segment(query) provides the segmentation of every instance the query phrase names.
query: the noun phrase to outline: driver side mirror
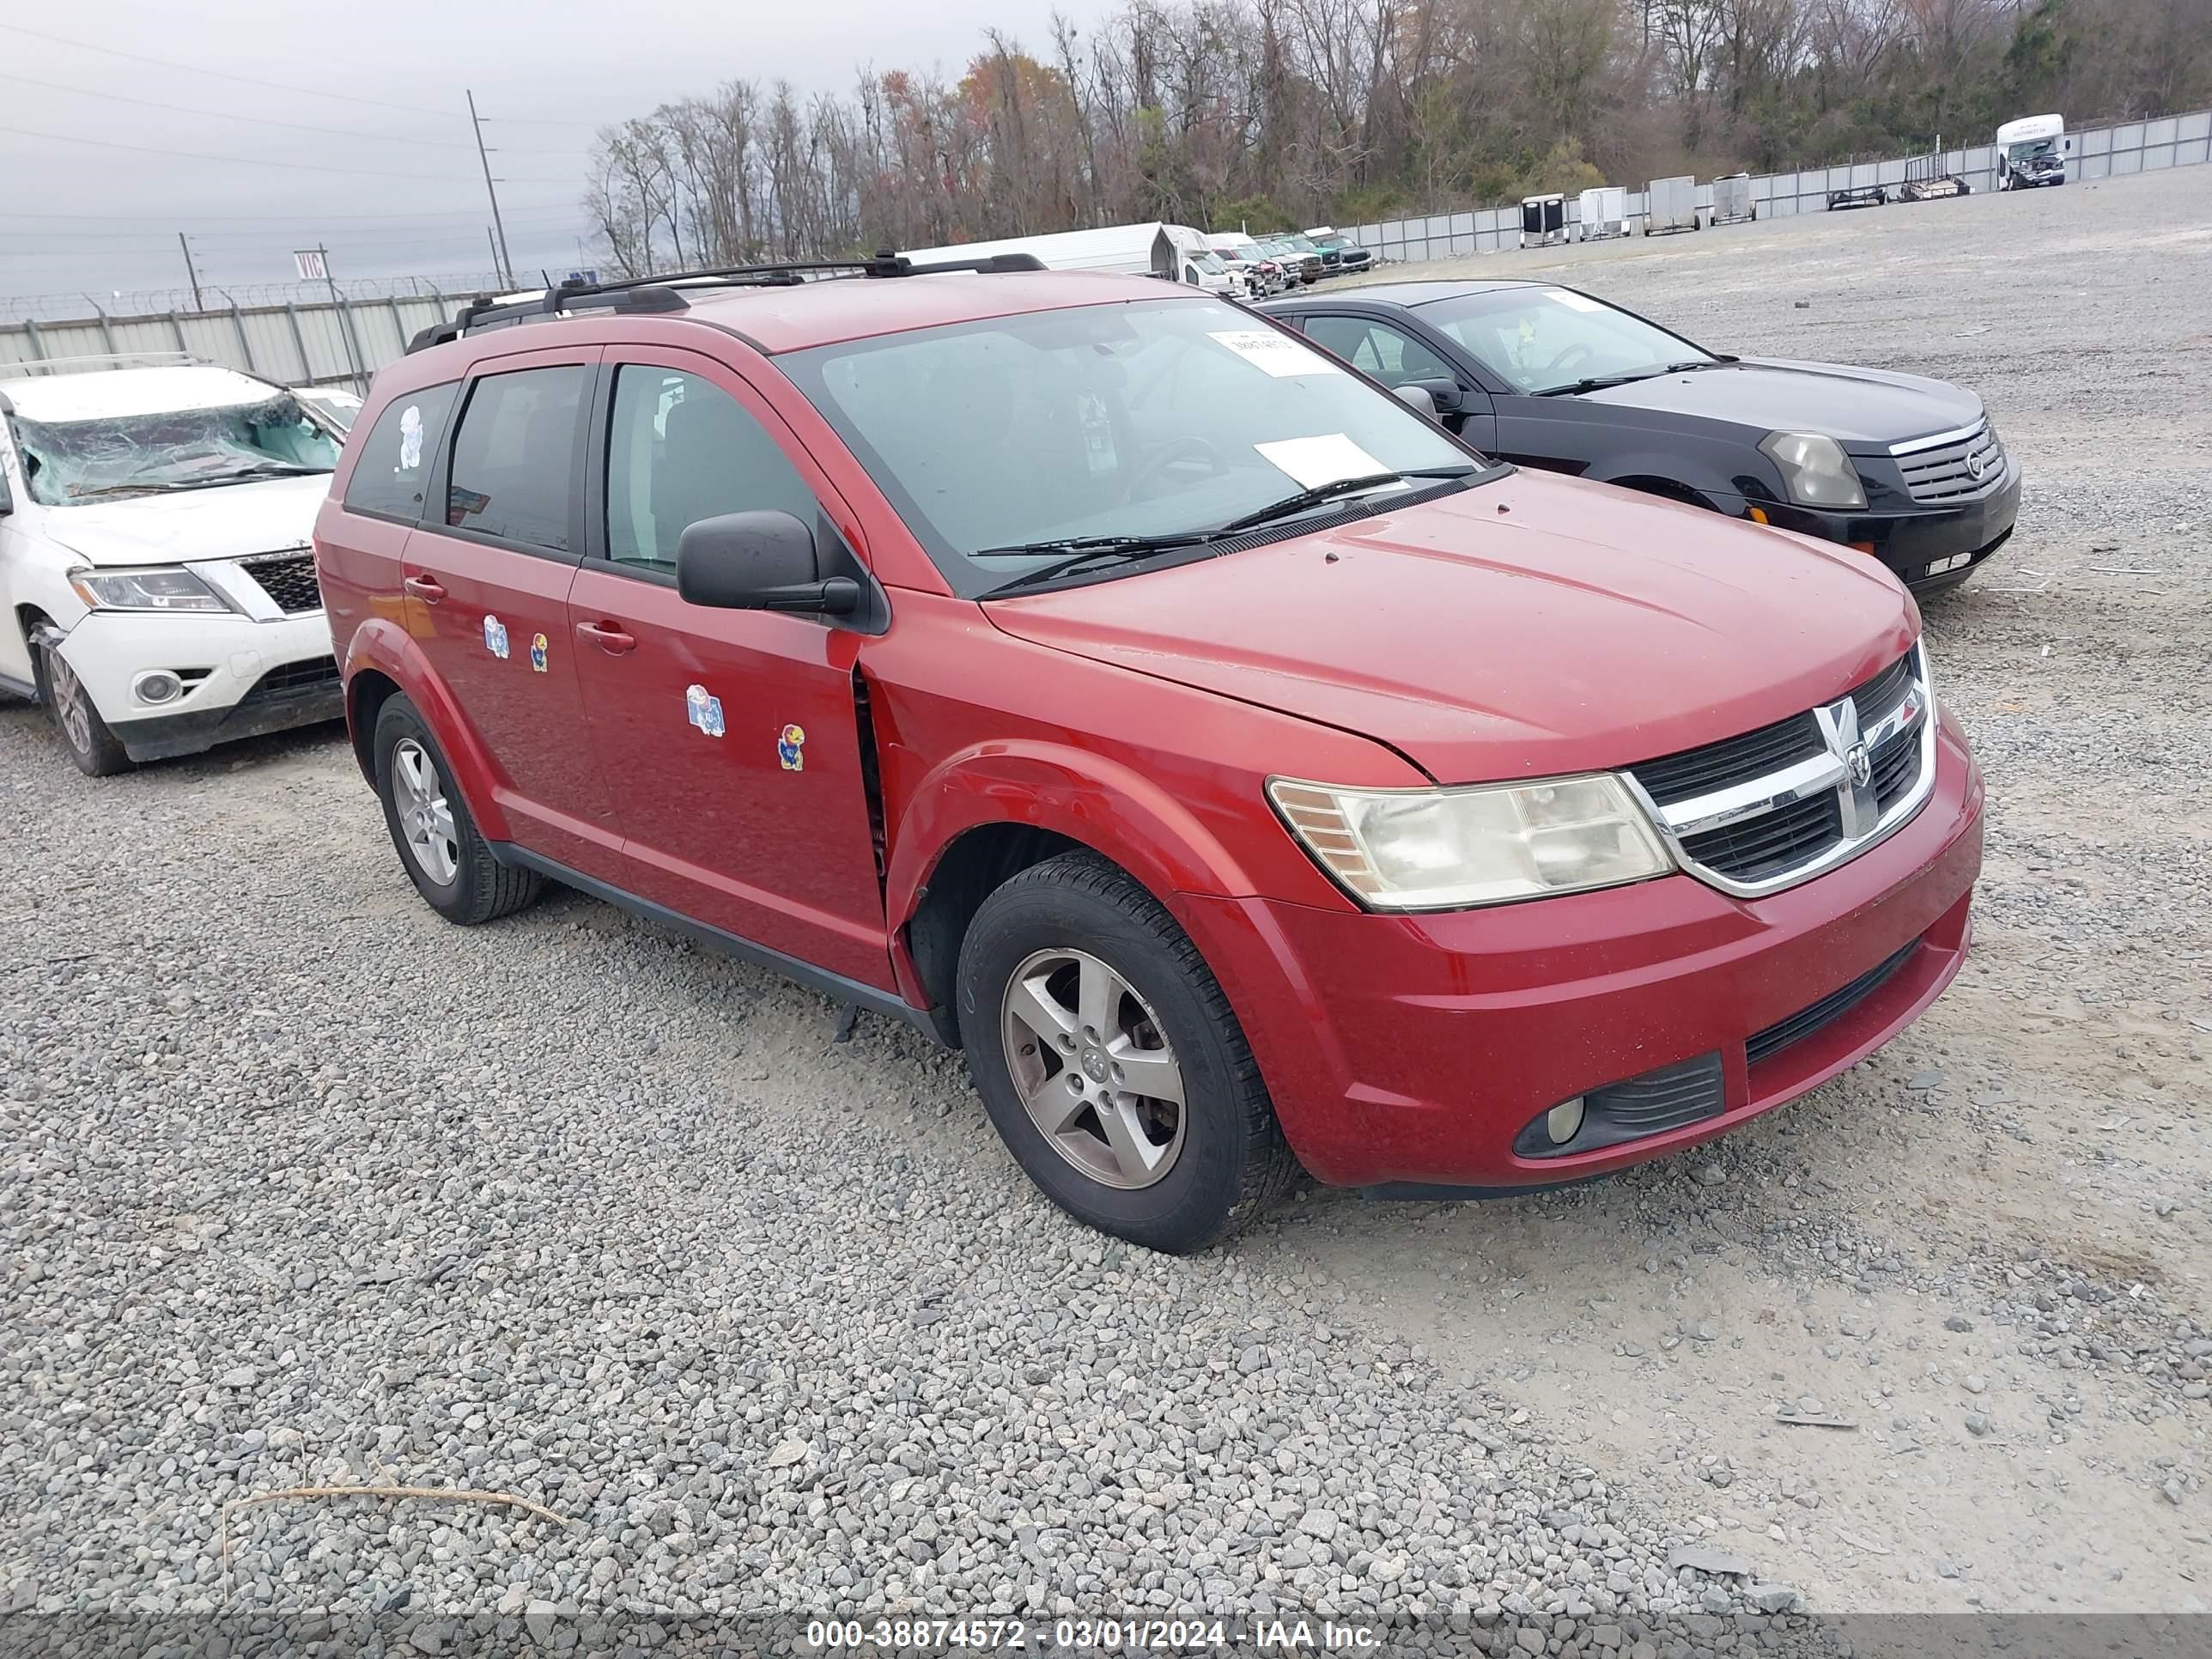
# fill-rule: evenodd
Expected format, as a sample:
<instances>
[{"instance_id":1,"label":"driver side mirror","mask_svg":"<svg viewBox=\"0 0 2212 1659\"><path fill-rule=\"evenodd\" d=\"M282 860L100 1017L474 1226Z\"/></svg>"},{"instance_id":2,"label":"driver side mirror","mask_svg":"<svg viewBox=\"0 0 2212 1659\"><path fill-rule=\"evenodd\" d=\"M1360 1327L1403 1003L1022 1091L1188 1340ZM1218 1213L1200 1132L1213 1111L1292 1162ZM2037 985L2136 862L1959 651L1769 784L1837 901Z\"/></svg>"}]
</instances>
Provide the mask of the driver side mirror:
<instances>
[{"instance_id":1,"label":"driver side mirror","mask_svg":"<svg viewBox=\"0 0 2212 1659\"><path fill-rule=\"evenodd\" d=\"M1432 393L1422 383L1410 382L1393 388L1394 395L1424 417L1435 422L1439 418L1439 412Z\"/></svg>"},{"instance_id":2,"label":"driver side mirror","mask_svg":"<svg viewBox=\"0 0 2212 1659\"><path fill-rule=\"evenodd\" d=\"M676 560L678 593L686 602L708 607L847 617L860 608L860 584L848 576L823 577L819 551L812 531L796 516L780 511L754 511L722 515L696 521L683 530Z\"/></svg>"},{"instance_id":3,"label":"driver side mirror","mask_svg":"<svg viewBox=\"0 0 2212 1659\"><path fill-rule=\"evenodd\" d=\"M1416 387L1426 392L1438 414L1459 413L1464 407L1465 399L1462 389L1456 380L1445 375L1406 381L1399 389L1402 392L1408 387Z\"/></svg>"}]
</instances>

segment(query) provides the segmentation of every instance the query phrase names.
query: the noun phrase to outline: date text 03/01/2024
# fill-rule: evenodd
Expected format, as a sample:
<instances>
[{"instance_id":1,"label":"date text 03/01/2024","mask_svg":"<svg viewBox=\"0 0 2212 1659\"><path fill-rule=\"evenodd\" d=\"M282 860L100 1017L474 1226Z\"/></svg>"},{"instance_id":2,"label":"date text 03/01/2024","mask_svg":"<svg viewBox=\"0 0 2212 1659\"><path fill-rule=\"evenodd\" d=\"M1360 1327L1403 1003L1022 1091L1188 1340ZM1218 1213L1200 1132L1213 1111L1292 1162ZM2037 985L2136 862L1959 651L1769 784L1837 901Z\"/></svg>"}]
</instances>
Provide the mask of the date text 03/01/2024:
<instances>
[{"instance_id":1,"label":"date text 03/01/2024","mask_svg":"<svg viewBox=\"0 0 2212 1659\"><path fill-rule=\"evenodd\" d=\"M1299 1618L1255 1619L1250 1621L1063 1617L1048 1625L1011 1618L908 1618L810 1621L805 1632L806 1645L816 1651L937 1650L1071 1651L1111 1650L1202 1651L1226 1649L1276 1651L1365 1651L1380 1647L1380 1635L1370 1626Z\"/></svg>"}]
</instances>

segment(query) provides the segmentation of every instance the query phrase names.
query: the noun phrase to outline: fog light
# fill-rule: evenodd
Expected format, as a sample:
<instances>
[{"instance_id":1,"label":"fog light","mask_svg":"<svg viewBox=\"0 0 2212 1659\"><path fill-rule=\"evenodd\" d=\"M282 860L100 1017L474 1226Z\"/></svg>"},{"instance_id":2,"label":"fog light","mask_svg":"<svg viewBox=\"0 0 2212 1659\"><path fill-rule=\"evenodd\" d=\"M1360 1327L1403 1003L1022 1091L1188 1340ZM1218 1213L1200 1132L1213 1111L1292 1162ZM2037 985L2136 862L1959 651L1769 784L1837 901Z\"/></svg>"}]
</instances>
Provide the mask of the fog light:
<instances>
[{"instance_id":1,"label":"fog light","mask_svg":"<svg viewBox=\"0 0 2212 1659\"><path fill-rule=\"evenodd\" d=\"M182 692L182 683L177 675L168 671L153 671L140 675L132 684L133 697L142 703L158 706L176 699Z\"/></svg>"},{"instance_id":2,"label":"fog light","mask_svg":"<svg viewBox=\"0 0 2212 1659\"><path fill-rule=\"evenodd\" d=\"M1571 1141L1581 1130L1584 1116L1584 1104L1582 1097L1577 1097L1553 1108L1546 1116L1547 1133L1553 1146L1564 1146Z\"/></svg>"}]
</instances>

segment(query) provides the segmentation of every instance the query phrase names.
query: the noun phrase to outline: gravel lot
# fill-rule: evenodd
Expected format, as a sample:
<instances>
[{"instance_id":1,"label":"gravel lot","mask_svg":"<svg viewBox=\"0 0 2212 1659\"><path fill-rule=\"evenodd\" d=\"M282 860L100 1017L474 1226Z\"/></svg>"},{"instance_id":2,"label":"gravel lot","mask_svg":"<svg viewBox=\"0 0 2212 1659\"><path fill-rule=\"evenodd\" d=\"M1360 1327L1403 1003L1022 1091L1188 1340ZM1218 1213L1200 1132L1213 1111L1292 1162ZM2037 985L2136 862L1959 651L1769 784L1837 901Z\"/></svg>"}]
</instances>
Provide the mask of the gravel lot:
<instances>
[{"instance_id":1,"label":"gravel lot","mask_svg":"<svg viewBox=\"0 0 2212 1659\"><path fill-rule=\"evenodd\" d=\"M74 774L35 710L0 706L0 1058L5 1297L0 1324L0 1604L15 1632L71 1629L39 1614L332 1609L440 1652L459 1622L584 1643L765 1614L1300 1611L1406 1622L1411 1640L1654 1656L1759 1631L1770 1646L1816 1645L1795 1611L2203 1611L2212 1600L2212 1139L2200 1108L2212 1035L2212 167L2142 179L1461 263L1504 275L1552 269L1724 349L1912 367L1978 387L2028 471L2021 533L1971 585L1928 611L1938 684L1974 734L1993 803L1975 961L1929 1016L1880 1057L1714 1151L1579 1191L1478 1206L1382 1206L1316 1192L1236 1246L1194 1261L1148 1257L1078 1231L1035 1196L994 1139L957 1061L875 1020L836 1046L829 1003L569 894L490 929L447 928L404 882L348 750L324 732L264 741L95 785ZM470 1488L532 1499L573 1525L489 1503L307 1498L224 1510L281 1487L366 1483ZM1686 1546L1740 1558L1741 1577L1678 1565ZM2032 284L2027 320L2006 319L2004 283ZM1781 1425L1785 1405L1853 1426Z\"/></svg>"}]
</instances>

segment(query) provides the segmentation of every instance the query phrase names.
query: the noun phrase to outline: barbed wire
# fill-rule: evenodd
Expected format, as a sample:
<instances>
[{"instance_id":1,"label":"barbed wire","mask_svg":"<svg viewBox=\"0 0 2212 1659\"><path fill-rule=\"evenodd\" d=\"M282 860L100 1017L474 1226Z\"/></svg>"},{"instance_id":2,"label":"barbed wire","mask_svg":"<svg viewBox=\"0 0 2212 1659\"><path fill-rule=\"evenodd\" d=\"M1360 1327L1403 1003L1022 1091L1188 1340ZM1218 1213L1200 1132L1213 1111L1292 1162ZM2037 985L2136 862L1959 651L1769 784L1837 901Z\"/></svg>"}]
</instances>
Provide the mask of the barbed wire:
<instances>
[{"instance_id":1,"label":"barbed wire","mask_svg":"<svg viewBox=\"0 0 2212 1659\"><path fill-rule=\"evenodd\" d=\"M0 319L16 324L30 319L42 325L90 321L104 315L112 321L149 317L165 318L173 312L186 316L294 303L328 305L330 286L320 281L245 284L203 283L198 304L190 289L110 291L105 295L97 290L0 296ZM362 301L443 295L451 298L501 289L506 285L495 273L480 272L343 280L336 285L340 300ZM537 272L517 272L517 282L532 286Z\"/></svg>"}]
</instances>

